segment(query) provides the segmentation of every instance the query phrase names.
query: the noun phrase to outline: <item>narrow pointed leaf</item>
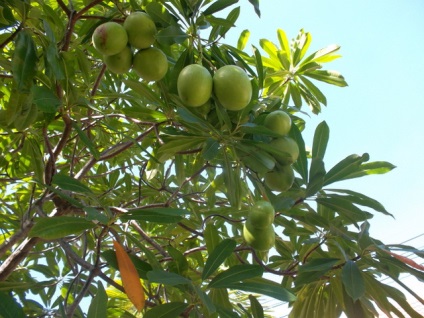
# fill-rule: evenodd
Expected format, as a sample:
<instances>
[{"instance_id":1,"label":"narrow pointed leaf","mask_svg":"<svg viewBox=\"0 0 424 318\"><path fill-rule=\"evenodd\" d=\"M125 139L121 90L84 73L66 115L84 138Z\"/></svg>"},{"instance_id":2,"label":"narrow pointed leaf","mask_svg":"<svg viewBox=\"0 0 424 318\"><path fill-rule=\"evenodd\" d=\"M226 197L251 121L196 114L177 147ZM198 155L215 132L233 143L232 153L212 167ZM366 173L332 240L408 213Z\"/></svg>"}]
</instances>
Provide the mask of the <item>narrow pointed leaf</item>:
<instances>
[{"instance_id":1,"label":"narrow pointed leaf","mask_svg":"<svg viewBox=\"0 0 424 318\"><path fill-rule=\"evenodd\" d=\"M29 234L30 237L39 237L48 240L52 240L62 238L74 234L79 234L85 230L90 229L95 227L95 224L92 222L80 217L66 216L58 216L49 218L48 217L37 219Z\"/></svg>"},{"instance_id":2,"label":"narrow pointed leaf","mask_svg":"<svg viewBox=\"0 0 424 318\"><path fill-rule=\"evenodd\" d=\"M249 0L249 1L254 7L255 12L258 16L259 18L261 15L261 14L259 6L259 0Z\"/></svg>"},{"instance_id":3,"label":"narrow pointed leaf","mask_svg":"<svg viewBox=\"0 0 424 318\"><path fill-rule=\"evenodd\" d=\"M231 239L225 239L217 245L215 249L210 253L205 265L202 275L203 280L207 279L210 275L214 273L225 260L227 258L232 254L236 246L236 242Z\"/></svg>"},{"instance_id":4,"label":"narrow pointed leaf","mask_svg":"<svg viewBox=\"0 0 424 318\"><path fill-rule=\"evenodd\" d=\"M294 164L294 167L299 174L300 174L302 178L305 183L308 181L308 164L306 151L305 147L305 143L303 139L302 135L300 131L296 125L292 125L292 127L289 134L296 142L299 148L299 156L297 160Z\"/></svg>"},{"instance_id":5,"label":"narrow pointed leaf","mask_svg":"<svg viewBox=\"0 0 424 318\"><path fill-rule=\"evenodd\" d=\"M147 273L147 278L148 276L149 281L166 285L173 286L183 284L187 284L191 283L191 280L175 273L163 271L164 270L156 270L156 269Z\"/></svg>"},{"instance_id":6,"label":"narrow pointed leaf","mask_svg":"<svg viewBox=\"0 0 424 318\"><path fill-rule=\"evenodd\" d=\"M213 14L222 10L238 2L238 0L220 0L213 2L203 13L205 16Z\"/></svg>"},{"instance_id":7,"label":"narrow pointed leaf","mask_svg":"<svg viewBox=\"0 0 424 318\"><path fill-rule=\"evenodd\" d=\"M257 73L258 73L258 87L260 91L263 87L264 79L264 72L262 60L262 57L259 50L254 46L253 45L253 50L255 57Z\"/></svg>"},{"instance_id":8,"label":"narrow pointed leaf","mask_svg":"<svg viewBox=\"0 0 424 318\"><path fill-rule=\"evenodd\" d=\"M362 297L365 292L365 284L363 279L362 274L357 265L354 261L348 260L343 267L342 272L342 281L345 289L348 295L355 301Z\"/></svg>"},{"instance_id":9,"label":"narrow pointed leaf","mask_svg":"<svg viewBox=\"0 0 424 318\"><path fill-rule=\"evenodd\" d=\"M223 272L219 274L209 283L208 288L229 288L228 286L234 283L239 282L243 280L255 277L262 276L264 270L261 266L257 265L241 264L243 265L235 265Z\"/></svg>"},{"instance_id":10,"label":"narrow pointed leaf","mask_svg":"<svg viewBox=\"0 0 424 318\"><path fill-rule=\"evenodd\" d=\"M252 314L253 318L264 318L264 310L262 306L258 300L257 299L257 298L252 295L249 295L250 306L250 310Z\"/></svg>"},{"instance_id":11,"label":"narrow pointed leaf","mask_svg":"<svg viewBox=\"0 0 424 318\"><path fill-rule=\"evenodd\" d=\"M62 190L66 190L81 193L91 194L92 192L90 188L89 188L84 184L78 180L72 177L62 174L57 174L53 176L53 178L52 183L58 185Z\"/></svg>"},{"instance_id":12,"label":"narrow pointed leaf","mask_svg":"<svg viewBox=\"0 0 424 318\"><path fill-rule=\"evenodd\" d=\"M361 156L354 154L349 156L342 160L327 172L325 179L324 185L327 185L331 183L351 178L349 176L362 170L361 169L360 165L369 160L369 155L366 153Z\"/></svg>"},{"instance_id":13,"label":"narrow pointed leaf","mask_svg":"<svg viewBox=\"0 0 424 318\"><path fill-rule=\"evenodd\" d=\"M23 309L13 297L8 293L0 291L0 317L5 318L22 318L26 317L25 313L24 313Z\"/></svg>"},{"instance_id":14,"label":"narrow pointed leaf","mask_svg":"<svg viewBox=\"0 0 424 318\"><path fill-rule=\"evenodd\" d=\"M107 317L107 306L108 298L105 290L101 282L99 281L96 295L93 298L90 304L87 315L87 318L102 318Z\"/></svg>"},{"instance_id":15,"label":"narrow pointed leaf","mask_svg":"<svg viewBox=\"0 0 424 318\"><path fill-rule=\"evenodd\" d=\"M13 55L12 64L12 69L13 77L17 84L18 91L23 92L29 92L32 85L32 81L36 73L37 55L36 48L33 40L29 31L23 30L18 33L15 44L15 50Z\"/></svg>"},{"instance_id":16,"label":"narrow pointed leaf","mask_svg":"<svg viewBox=\"0 0 424 318\"><path fill-rule=\"evenodd\" d=\"M162 304L154 307L148 311L146 313L143 317L146 318L172 318L179 317L181 313L185 312L184 311L188 306L188 304L181 302L172 302L170 303Z\"/></svg>"},{"instance_id":17,"label":"narrow pointed leaf","mask_svg":"<svg viewBox=\"0 0 424 318\"><path fill-rule=\"evenodd\" d=\"M301 65L314 61L315 62L319 63L323 62L320 60L324 57L327 57L340 49L340 46L338 45L333 44L319 50L308 56L308 57L304 59ZM335 58L339 57L340 56L335 56Z\"/></svg>"},{"instance_id":18,"label":"narrow pointed leaf","mask_svg":"<svg viewBox=\"0 0 424 318\"><path fill-rule=\"evenodd\" d=\"M239 37L237 44L237 49L240 50L244 50L245 47L247 43L250 36L250 31L246 29L242 31Z\"/></svg>"},{"instance_id":19,"label":"narrow pointed leaf","mask_svg":"<svg viewBox=\"0 0 424 318\"><path fill-rule=\"evenodd\" d=\"M323 159L325 154L329 138L329 132L330 134L329 128L326 122L322 121L316 128L313 140L312 154L312 158L318 157L322 159Z\"/></svg>"},{"instance_id":20,"label":"narrow pointed leaf","mask_svg":"<svg viewBox=\"0 0 424 318\"><path fill-rule=\"evenodd\" d=\"M120 243L114 240L113 243L116 254L120 274L125 292L133 305L140 311L144 308L145 300L144 290L141 284L139 275L131 259L124 249Z\"/></svg>"},{"instance_id":21,"label":"narrow pointed leaf","mask_svg":"<svg viewBox=\"0 0 424 318\"><path fill-rule=\"evenodd\" d=\"M348 85L344 78L339 72L326 70L315 70L317 71L310 72L304 75L323 82L341 87L343 87L348 86Z\"/></svg>"},{"instance_id":22,"label":"narrow pointed leaf","mask_svg":"<svg viewBox=\"0 0 424 318\"><path fill-rule=\"evenodd\" d=\"M308 184L306 190L306 195L307 197L313 195L322 189L324 182L325 175L326 173L323 160L319 157L316 157L312 158L311 163L309 174L309 179Z\"/></svg>"}]
</instances>

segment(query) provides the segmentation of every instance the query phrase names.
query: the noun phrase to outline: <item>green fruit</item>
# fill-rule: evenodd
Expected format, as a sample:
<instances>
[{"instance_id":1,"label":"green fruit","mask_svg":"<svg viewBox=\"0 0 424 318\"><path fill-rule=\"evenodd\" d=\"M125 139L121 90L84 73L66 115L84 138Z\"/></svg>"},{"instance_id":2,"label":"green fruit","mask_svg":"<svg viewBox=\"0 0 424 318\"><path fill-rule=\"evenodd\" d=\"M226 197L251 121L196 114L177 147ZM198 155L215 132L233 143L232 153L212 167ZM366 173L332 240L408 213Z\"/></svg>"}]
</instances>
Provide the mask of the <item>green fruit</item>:
<instances>
[{"instance_id":1,"label":"green fruit","mask_svg":"<svg viewBox=\"0 0 424 318\"><path fill-rule=\"evenodd\" d=\"M117 54L106 56L104 56L104 62L106 65L109 71L110 71L117 74L122 74L128 72L130 69L132 64L132 60L133 56L131 48L127 45L122 51Z\"/></svg>"},{"instance_id":2,"label":"green fruit","mask_svg":"<svg viewBox=\"0 0 424 318\"><path fill-rule=\"evenodd\" d=\"M126 31L123 26L115 22L107 22L98 26L95 30L92 36L92 41L94 46L98 52L105 56L117 54L123 50L127 46L128 40L128 36Z\"/></svg>"},{"instance_id":3,"label":"green fruit","mask_svg":"<svg viewBox=\"0 0 424 318\"><path fill-rule=\"evenodd\" d=\"M250 221L246 221L243 228L243 237L246 243L254 249L258 251L267 251L272 248L275 244L275 235L274 228L272 224L264 228L260 229L254 227Z\"/></svg>"},{"instance_id":4,"label":"green fruit","mask_svg":"<svg viewBox=\"0 0 424 318\"><path fill-rule=\"evenodd\" d=\"M267 201L257 201L250 209L248 215L248 219L250 223L251 221L252 226L259 229L268 227L269 225L273 223L275 214L275 211L271 203Z\"/></svg>"},{"instance_id":5,"label":"green fruit","mask_svg":"<svg viewBox=\"0 0 424 318\"><path fill-rule=\"evenodd\" d=\"M123 26L127 32L128 36L128 40L131 46L138 49L144 49L150 47L155 41L155 37L157 33L157 30L154 22L149 15L143 12L132 12L125 20Z\"/></svg>"},{"instance_id":6,"label":"green fruit","mask_svg":"<svg viewBox=\"0 0 424 318\"><path fill-rule=\"evenodd\" d=\"M289 190L292 186L294 182L295 178L293 168L289 165L284 166L280 166L278 170L277 169L267 172L264 176L264 181L266 186L273 191L277 191L282 192Z\"/></svg>"},{"instance_id":7,"label":"green fruit","mask_svg":"<svg viewBox=\"0 0 424 318\"><path fill-rule=\"evenodd\" d=\"M213 77L213 88L215 96L225 109L236 111L245 108L250 102L252 95L252 88L249 77L243 69L235 65L226 65L216 71Z\"/></svg>"},{"instance_id":8,"label":"green fruit","mask_svg":"<svg viewBox=\"0 0 424 318\"><path fill-rule=\"evenodd\" d=\"M273 153L274 157L277 161L279 163L283 165L287 165L292 164L296 161L299 155L299 148L296 142L291 138L285 135L284 137L273 139L269 144L275 149L280 152L277 154Z\"/></svg>"},{"instance_id":9,"label":"green fruit","mask_svg":"<svg viewBox=\"0 0 424 318\"><path fill-rule=\"evenodd\" d=\"M168 61L166 56L160 49L153 47L141 50L136 53L133 59L133 68L137 75L147 81L158 81L163 78L166 74L168 69Z\"/></svg>"},{"instance_id":10,"label":"green fruit","mask_svg":"<svg viewBox=\"0 0 424 318\"><path fill-rule=\"evenodd\" d=\"M210 99L212 92L212 88L213 82L212 77L208 70L204 67L198 64L192 64L183 68L179 75L177 80L177 84L178 94L184 104L191 107L198 107L203 105Z\"/></svg>"},{"instance_id":11,"label":"green fruit","mask_svg":"<svg viewBox=\"0 0 424 318\"><path fill-rule=\"evenodd\" d=\"M266 116L264 122L264 126L268 128L274 132L279 134L282 135L287 135L289 132L291 128L291 119L289 115L285 112L281 110L277 110L270 113Z\"/></svg>"}]
</instances>

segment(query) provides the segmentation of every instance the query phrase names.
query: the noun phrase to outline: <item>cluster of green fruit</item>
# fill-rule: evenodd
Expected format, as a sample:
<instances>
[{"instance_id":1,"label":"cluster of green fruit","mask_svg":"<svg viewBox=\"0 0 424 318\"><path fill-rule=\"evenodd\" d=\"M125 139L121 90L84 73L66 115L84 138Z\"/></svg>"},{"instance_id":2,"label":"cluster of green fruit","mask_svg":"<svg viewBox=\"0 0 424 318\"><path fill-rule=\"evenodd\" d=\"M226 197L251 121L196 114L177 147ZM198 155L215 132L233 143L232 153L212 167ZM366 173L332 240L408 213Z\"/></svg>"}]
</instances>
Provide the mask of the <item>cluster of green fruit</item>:
<instances>
[{"instance_id":1,"label":"cluster of green fruit","mask_svg":"<svg viewBox=\"0 0 424 318\"><path fill-rule=\"evenodd\" d=\"M276 110L267 115L264 120L264 126L270 129L282 137L273 138L269 144L275 148L280 150L282 154L274 155L276 162L275 168L264 175L264 183L272 190L282 192L289 190L292 186L295 180L294 171L292 165L298 159L299 153L299 148L295 140L288 136L292 124L290 116L285 112L281 110Z\"/></svg>"},{"instance_id":2,"label":"cluster of green fruit","mask_svg":"<svg viewBox=\"0 0 424 318\"><path fill-rule=\"evenodd\" d=\"M109 70L114 73L121 74L128 72L132 68L138 76L147 81L158 81L164 77L168 69L168 61L166 55L159 49L152 46L155 41L157 30L154 22L148 14L143 12L134 12L127 16L123 24L111 21L99 25L94 31L92 37L93 45L98 52L103 55L103 60ZM134 54L133 49L138 51Z\"/></svg>"},{"instance_id":3,"label":"cluster of green fruit","mask_svg":"<svg viewBox=\"0 0 424 318\"><path fill-rule=\"evenodd\" d=\"M272 248L275 244L275 234L273 224L274 219L275 215L275 211L272 205L267 201L259 201L254 204L250 209L246 221L243 228L243 237L246 243L254 249L258 251L267 251Z\"/></svg>"},{"instance_id":4,"label":"cluster of green fruit","mask_svg":"<svg viewBox=\"0 0 424 318\"><path fill-rule=\"evenodd\" d=\"M208 69L199 64L191 64L184 67L178 76L177 83L178 94L181 100L186 106L193 107L200 107L208 103L213 93L221 105L228 110L237 111L246 107L250 102L252 95L252 87L247 73L241 68L235 65L226 65L218 69L212 76Z\"/></svg>"}]
</instances>

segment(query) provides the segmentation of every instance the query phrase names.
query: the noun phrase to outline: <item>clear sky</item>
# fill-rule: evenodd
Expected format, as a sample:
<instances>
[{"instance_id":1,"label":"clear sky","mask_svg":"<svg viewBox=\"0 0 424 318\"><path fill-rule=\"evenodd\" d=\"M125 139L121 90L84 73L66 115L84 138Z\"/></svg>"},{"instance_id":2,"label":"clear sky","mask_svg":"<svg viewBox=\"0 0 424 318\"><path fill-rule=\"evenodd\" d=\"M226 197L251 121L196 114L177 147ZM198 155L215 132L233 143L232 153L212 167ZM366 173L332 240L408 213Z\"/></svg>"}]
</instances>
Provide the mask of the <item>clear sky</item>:
<instances>
[{"instance_id":1,"label":"clear sky","mask_svg":"<svg viewBox=\"0 0 424 318\"><path fill-rule=\"evenodd\" d=\"M398 167L386 175L370 176L338 184L337 186L358 191L379 200L396 219L383 215L376 215L371 221L370 234L386 243L400 243L424 232L424 210L422 200L424 189L423 147L424 143L424 81L422 77L424 73L424 0L363 0L347 1L325 0L316 1L300 0L295 1L275 0L260 1L262 17L258 18L247 0L241 0L242 10L237 26L225 40L234 43L242 30L249 29L251 33L249 43L259 48L259 39L266 38L277 44L276 30L281 27L290 39L296 36L300 28L312 34L310 53L331 44L340 44L342 58L327 64L325 68L339 70L350 86L341 88L325 84L319 86L327 97L328 105L320 115L307 119L305 142L310 145L316 125L324 119L330 127L330 139L326 155L326 170L349 154L369 152L372 161L385 160ZM419 241L414 241L414 245L424 246L424 237Z\"/></svg>"}]
</instances>

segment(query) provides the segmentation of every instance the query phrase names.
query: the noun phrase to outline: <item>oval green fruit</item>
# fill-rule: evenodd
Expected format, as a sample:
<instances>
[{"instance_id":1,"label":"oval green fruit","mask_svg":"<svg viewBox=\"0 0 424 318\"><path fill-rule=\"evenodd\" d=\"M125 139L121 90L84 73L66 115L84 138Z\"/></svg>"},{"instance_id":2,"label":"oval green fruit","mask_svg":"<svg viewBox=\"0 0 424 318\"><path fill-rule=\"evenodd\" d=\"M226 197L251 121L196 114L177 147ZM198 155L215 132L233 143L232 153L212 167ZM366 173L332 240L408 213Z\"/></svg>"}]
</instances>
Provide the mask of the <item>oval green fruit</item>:
<instances>
[{"instance_id":1,"label":"oval green fruit","mask_svg":"<svg viewBox=\"0 0 424 318\"><path fill-rule=\"evenodd\" d=\"M286 135L289 133L292 124L290 116L285 112L281 110L277 110L268 114L265 118L264 122L264 126L268 128L274 132L279 134L282 135Z\"/></svg>"},{"instance_id":2,"label":"oval green fruit","mask_svg":"<svg viewBox=\"0 0 424 318\"><path fill-rule=\"evenodd\" d=\"M299 148L296 142L291 138L287 136L283 136L285 137L277 138L273 139L269 144L280 152L279 154L272 154L277 161L277 162L283 165L287 165L292 164L298 159L299 153Z\"/></svg>"},{"instance_id":3,"label":"oval green fruit","mask_svg":"<svg viewBox=\"0 0 424 318\"><path fill-rule=\"evenodd\" d=\"M118 74L122 74L128 72L130 69L132 64L132 60L133 56L131 48L127 45L122 51L117 54L106 56L104 56L104 62L109 70L114 73Z\"/></svg>"},{"instance_id":4,"label":"oval green fruit","mask_svg":"<svg viewBox=\"0 0 424 318\"><path fill-rule=\"evenodd\" d=\"M248 215L248 219L251 223L253 227L258 228L264 228L269 226L269 225L273 223L275 214L275 211L271 203L267 201L257 201L250 209Z\"/></svg>"},{"instance_id":5,"label":"oval green fruit","mask_svg":"<svg viewBox=\"0 0 424 318\"><path fill-rule=\"evenodd\" d=\"M168 69L168 61L166 56L159 48L151 47L146 49L140 50L134 55L133 62L133 68L137 75L143 79L147 81L158 81L162 79L166 74Z\"/></svg>"},{"instance_id":6,"label":"oval green fruit","mask_svg":"<svg viewBox=\"0 0 424 318\"><path fill-rule=\"evenodd\" d=\"M246 221L243 227L243 237L246 243L254 249L258 251L267 251L272 248L275 244L275 235L274 228L272 224L262 229L259 229L252 226L251 222Z\"/></svg>"},{"instance_id":7,"label":"oval green fruit","mask_svg":"<svg viewBox=\"0 0 424 318\"><path fill-rule=\"evenodd\" d=\"M285 166L281 166L277 171L277 169L267 172L264 176L264 181L266 186L273 191L277 191L282 192L289 190L292 186L295 180L294 171L290 164Z\"/></svg>"},{"instance_id":8,"label":"oval green fruit","mask_svg":"<svg viewBox=\"0 0 424 318\"><path fill-rule=\"evenodd\" d=\"M191 107L198 107L203 105L210 99L212 92L213 81L211 75L207 69L201 65L197 64L191 64L183 68L180 73L177 80L177 84L178 94L184 104Z\"/></svg>"},{"instance_id":9,"label":"oval green fruit","mask_svg":"<svg viewBox=\"0 0 424 318\"><path fill-rule=\"evenodd\" d=\"M155 37L157 33L157 30L154 22L148 14L143 12L133 12L126 18L123 25L128 35L128 40L131 46L138 49L144 49L150 47L155 41Z\"/></svg>"},{"instance_id":10,"label":"oval green fruit","mask_svg":"<svg viewBox=\"0 0 424 318\"><path fill-rule=\"evenodd\" d=\"M93 45L98 52L105 56L117 54L123 50L127 46L128 40L128 36L126 31L123 26L115 22L107 22L98 26L93 33L92 38Z\"/></svg>"},{"instance_id":11,"label":"oval green fruit","mask_svg":"<svg viewBox=\"0 0 424 318\"><path fill-rule=\"evenodd\" d=\"M243 109L249 104L252 97L252 88L249 77L243 69L235 65L227 65L218 69L213 76L213 90L216 97L223 107L229 110L236 111Z\"/></svg>"}]
</instances>

